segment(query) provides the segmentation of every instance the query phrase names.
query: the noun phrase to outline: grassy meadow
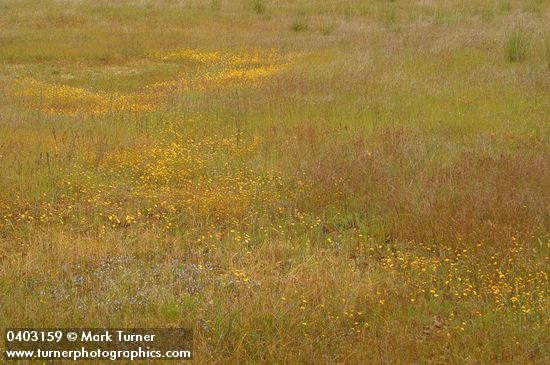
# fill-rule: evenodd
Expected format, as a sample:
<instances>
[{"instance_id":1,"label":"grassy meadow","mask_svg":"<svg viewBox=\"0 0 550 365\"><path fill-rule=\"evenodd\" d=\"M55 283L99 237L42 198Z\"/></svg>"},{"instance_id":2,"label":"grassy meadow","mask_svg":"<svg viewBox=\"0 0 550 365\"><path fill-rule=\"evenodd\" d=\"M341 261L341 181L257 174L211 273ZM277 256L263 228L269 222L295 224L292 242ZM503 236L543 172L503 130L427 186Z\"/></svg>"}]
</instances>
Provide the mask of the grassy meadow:
<instances>
[{"instance_id":1,"label":"grassy meadow","mask_svg":"<svg viewBox=\"0 0 550 365\"><path fill-rule=\"evenodd\" d=\"M550 287L548 279L550 236L550 2L546 0L156 0L58 0L54 1L0 0L0 327L191 327L194 332L194 364L550 364Z\"/></svg>"}]
</instances>

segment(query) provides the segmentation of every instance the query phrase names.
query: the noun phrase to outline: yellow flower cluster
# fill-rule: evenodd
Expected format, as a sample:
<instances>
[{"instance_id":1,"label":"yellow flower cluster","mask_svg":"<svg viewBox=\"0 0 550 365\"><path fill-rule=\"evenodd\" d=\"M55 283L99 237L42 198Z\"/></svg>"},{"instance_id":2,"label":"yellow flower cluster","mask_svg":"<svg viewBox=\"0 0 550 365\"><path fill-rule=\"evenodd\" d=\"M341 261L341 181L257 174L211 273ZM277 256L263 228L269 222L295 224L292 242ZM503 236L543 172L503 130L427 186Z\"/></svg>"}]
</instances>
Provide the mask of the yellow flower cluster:
<instances>
[{"instance_id":1,"label":"yellow flower cluster","mask_svg":"<svg viewBox=\"0 0 550 365\"><path fill-rule=\"evenodd\" d=\"M228 52L212 51L201 51L190 49L183 49L167 52L166 53L158 52L153 54L153 59L159 59L165 61L192 61L204 64L232 66L255 66L275 63L282 58L281 57L277 49L273 48L267 52L255 51Z\"/></svg>"},{"instance_id":2,"label":"yellow flower cluster","mask_svg":"<svg viewBox=\"0 0 550 365\"><path fill-rule=\"evenodd\" d=\"M211 168L218 162L254 152L260 142L259 137L248 140L240 140L235 136L223 137L211 136L196 140L190 138L180 141L172 141L151 147L144 146L131 150L107 156L106 161L108 165L129 173L139 191L146 195L150 192L167 196L178 202L176 210L181 214L215 220L233 224L239 221L250 220L254 205L262 210L277 203L279 197L278 188L281 184L281 177L274 171L266 170L259 173L243 166L237 169L225 166L215 169Z\"/></svg>"},{"instance_id":3,"label":"yellow flower cluster","mask_svg":"<svg viewBox=\"0 0 550 365\"><path fill-rule=\"evenodd\" d=\"M92 115L112 113L128 111L135 112L152 111L153 107L149 100L141 95L137 94L126 95L117 93L99 92L90 91L83 88L64 85L51 84L31 78L24 78L16 81L13 86L13 94L17 97L21 99L22 103L32 108L39 109L48 114L74 116L83 114L88 115Z\"/></svg>"},{"instance_id":4,"label":"yellow flower cluster","mask_svg":"<svg viewBox=\"0 0 550 365\"><path fill-rule=\"evenodd\" d=\"M262 218L268 222L270 217L279 213L284 202L283 179L280 173L268 166L260 167L244 162L253 160L263 142L259 136L213 135L200 136L188 131L189 124L206 122L203 115L194 115L165 123L161 130L157 131L162 137L159 142L151 142L109 151L99 161L95 152L85 153L60 184L65 193L54 201L45 197L34 202L31 210L27 202L11 201L0 205L0 224L3 228L39 224L76 224L83 230L91 229L103 235L107 230L138 226L159 228L170 230L187 229L201 227L200 233L217 241L221 239L220 230L249 227ZM234 237L247 237L245 231ZM241 238L239 242L246 242L248 238Z\"/></svg>"},{"instance_id":5,"label":"yellow flower cluster","mask_svg":"<svg viewBox=\"0 0 550 365\"><path fill-rule=\"evenodd\" d=\"M274 50L262 53L257 51L253 52L230 53L218 52L205 52L186 49L162 54L156 54L153 58L161 62L183 60L190 60L199 63L200 67L190 76L177 76L170 80L144 85L138 90L125 94L115 92L93 91L85 88L45 82L29 77L16 80L13 85L13 95L28 107L40 110L48 114L72 116L83 115L98 115L122 112L146 112L155 110L160 106L171 96L175 94L192 91L201 91L232 86L244 86L270 77L281 70L286 61Z\"/></svg>"},{"instance_id":6,"label":"yellow flower cluster","mask_svg":"<svg viewBox=\"0 0 550 365\"><path fill-rule=\"evenodd\" d=\"M206 74L203 80L204 84L210 86L218 84L226 84L232 82L237 83L258 81L258 80L269 77L279 71L279 68L274 66L267 66L263 67L259 67L251 69L228 69L217 72L209 73Z\"/></svg>"},{"instance_id":7,"label":"yellow flower cluster","mask_svg":"<svg viewBox=\"0 0 550 365\"><path fill-rule=\"evenodd\" d=\"M525 268L522 263L527 253L521 245L514 241L512 246L507 250L502 250L489 257L481 259L481 251L472 256L469 249L457 249L453 250L448 247L443 247L447 251L443 259L432 254L424 256L418 254L416 250L410 252L398 250L391 251L380 259L382 267L403 274L403 280L408 281L414 289L411 295L411 303L422 297L437 300L443 298L451 298L456 302L481 299L485 302L492 302L494 311L501 311L505 310L524 315L531 314L544 315L550 303L547 295L548 287L548 275L544 267L530 265ZM381 244L378 251L373 250L372 255L378 255L386 249ZM431 251L437 250L441 252L442 247L434 247ZM475 249L482 250L482 244L478 244ZM411 246L416 247L415 243L411 241Z\"/></svg>"},{"instance_id":8,"label":"yellow flower cluster","mask_svg":"<svg viewBox=\"0 0 550 365\"><path fill-rule=\"evenodd\" d=\"M147 86L146 89L152 92L184 92L194 90L207 90L230 86L241 86L268 78L280 71L289 63L289 57L282 57L276 49L263 53L257 51L253 52L228 53L216 52L202 52L194 50L184 49L164 54L160 53L155 55L157 59L168 61L175 61L188 60L195 61L205 67L199 69L194 77L188 78L181 77L176 79L155 83Z\"/></svg>"},{"instance_id":9,"label":"yellow flower cluster","mask_svg":"<svg viewBox=\"0 0 550 365\"><path fill-rule=\"evenodd\" d=\"M219 52L202 52L197 50L189 49L182 49L164 53L157 53L153 54L153 58L157 58L162 60L169 61L188 60L203 63L216 63L222 61L222 54Z\"/></svg>"}]
</instances>

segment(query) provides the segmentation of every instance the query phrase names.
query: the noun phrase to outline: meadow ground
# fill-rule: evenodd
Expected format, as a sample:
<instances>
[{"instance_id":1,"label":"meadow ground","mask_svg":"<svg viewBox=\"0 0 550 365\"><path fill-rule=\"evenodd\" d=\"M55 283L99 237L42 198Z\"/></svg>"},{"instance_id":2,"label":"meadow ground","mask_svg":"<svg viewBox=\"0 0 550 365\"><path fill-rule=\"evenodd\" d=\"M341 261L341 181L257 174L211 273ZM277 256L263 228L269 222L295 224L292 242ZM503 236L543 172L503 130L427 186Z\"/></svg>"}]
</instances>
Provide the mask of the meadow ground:
<instances>
[{"instance_id":1,"label":"meadow ground","mask_svg":"<svg viewBox=\"0 0 550 365\"><path fill-rule=\"evenodd\" d=\"M180 326L194 329L195 363L480 364L550 364L548 259L550 215L550 2L543 0L370 0L323 1L319 0L52 1L0 0L0 327L155 327Z\"/></svg>"}]
</instances>

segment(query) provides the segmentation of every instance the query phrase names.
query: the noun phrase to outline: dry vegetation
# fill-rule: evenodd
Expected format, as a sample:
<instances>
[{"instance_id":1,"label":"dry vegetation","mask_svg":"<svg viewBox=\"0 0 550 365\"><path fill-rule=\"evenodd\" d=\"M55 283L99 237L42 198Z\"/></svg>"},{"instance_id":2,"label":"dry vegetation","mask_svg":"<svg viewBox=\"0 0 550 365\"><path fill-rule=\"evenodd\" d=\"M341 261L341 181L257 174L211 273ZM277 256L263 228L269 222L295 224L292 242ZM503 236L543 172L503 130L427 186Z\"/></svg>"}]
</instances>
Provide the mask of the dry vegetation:
<instances>
[{"instance_id":1,"label":"dry vegetation","mask_svg":"<svg viewBox=\"0 0 550 365\"><path fill-rule=\"evenodd\" d=\"M196 363L489 364L545 364L550 363L548 255L550 240L550 6L547 0L340 1L302 0L45 1L0 1L0 326L193 327Z\"/></svg>"}]
</instances>

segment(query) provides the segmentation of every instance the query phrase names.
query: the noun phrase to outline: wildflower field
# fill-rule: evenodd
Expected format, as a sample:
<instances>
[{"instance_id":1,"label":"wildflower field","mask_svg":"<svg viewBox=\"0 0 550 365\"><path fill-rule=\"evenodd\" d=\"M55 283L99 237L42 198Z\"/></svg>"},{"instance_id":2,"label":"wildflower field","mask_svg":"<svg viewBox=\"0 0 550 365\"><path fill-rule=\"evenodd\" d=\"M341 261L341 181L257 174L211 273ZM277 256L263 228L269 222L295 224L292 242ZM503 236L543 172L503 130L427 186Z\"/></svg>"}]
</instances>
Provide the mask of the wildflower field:
<instances>
[{"instance_id":1,"label":"wildflower field","mask_svg":"<svg viewBox=\"0 0 550 365\"><path fill-rule=\"evenodd\" d=\"M187 327L194 330L194 364L550 364L550 6L548 0L135 0L0 0L0 327Z\"/></svg>"}]
</instances>

